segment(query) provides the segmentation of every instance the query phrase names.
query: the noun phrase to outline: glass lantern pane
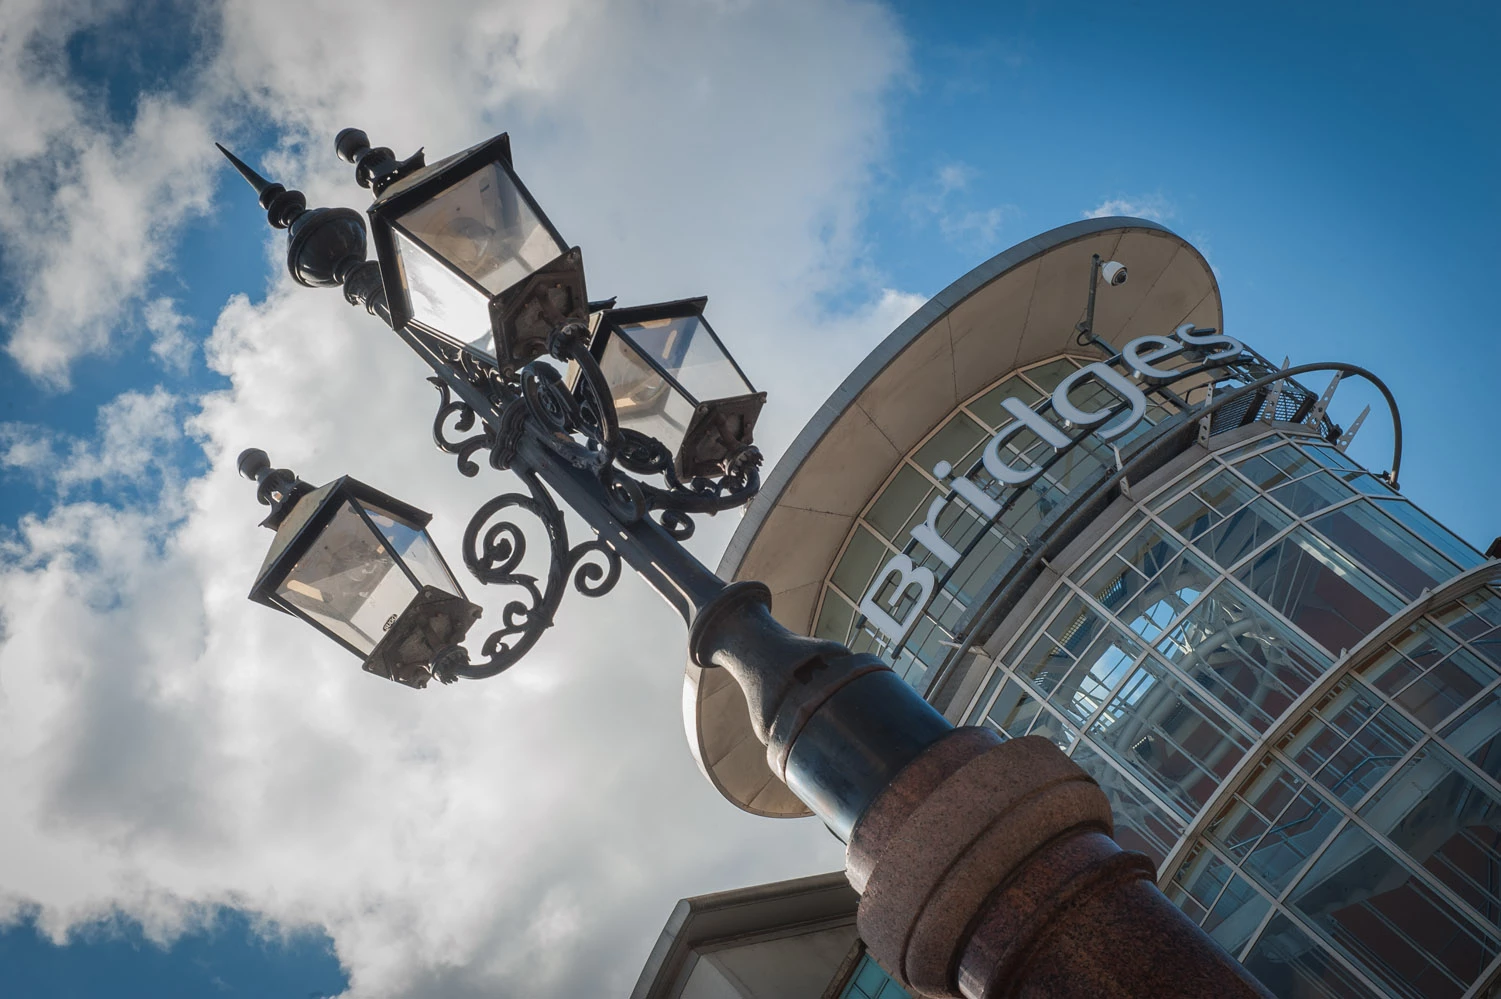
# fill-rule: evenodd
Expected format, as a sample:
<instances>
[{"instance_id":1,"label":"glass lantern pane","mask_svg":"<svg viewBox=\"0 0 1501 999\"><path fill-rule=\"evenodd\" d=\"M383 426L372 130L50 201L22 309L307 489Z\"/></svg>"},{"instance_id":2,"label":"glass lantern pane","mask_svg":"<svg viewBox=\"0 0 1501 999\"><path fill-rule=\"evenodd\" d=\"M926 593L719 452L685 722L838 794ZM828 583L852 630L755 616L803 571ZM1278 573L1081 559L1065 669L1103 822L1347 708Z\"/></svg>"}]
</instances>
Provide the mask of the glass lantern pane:
<instances>
[{"instance_id":1,"label":"glass lantern pane","mask_svg":"<svg viewBox=\"0 0 1501 999\"><path fill-rule=\"evenodd\" d=\"M287 604L338 636L364 655L369 655L384 633L416 595L416 588L393 560L389 552L352 503L345 503L318 535L312 546L297 562L277 590L277 595Z\"/></svg>"},{"instance_id":2,"label":"glass lantern pane","mask_svg":"<svg viewBox=\"0 0 1501 999\"><path fill-rule=\"evenodd\" d=\"M460 588L441 557L426 530L419 527L394 514L362 502L363 508L405 565L422 585L431 585L453 595L462 595Z\"/></svg>"},{"instance_id":3,"label":"glass lantern pane","mask_svg":"<svg viewBox=\"0 0 1501 999\"><path fill-rule=\"evenodd\" d=\"M409 298L414 319L462 343L493 360L494 354L487 296L477 288L464 281L399 231L393 229L398 263Z\"/></svg>"},{"instance_id":4,"label":"glass lantern pane","mask_svg":"<svg viewBox=\"0 0 1501 999\"><path fill-rule=\"evenodd\" d=\"M495 295L517 283L567 249L548 229L506 170L499 163L490 163L399 218L400 225L491 293Z\"/></svg>"},{"instance_id":5,"label":"glass lantern pane","mask_svg":"<svg viewBox=\"0 0 1501 999\"><path fill-rule=\"evenodd\" d=\"M675 389L670 381L648 363L634 347L618 336L610 336L606 342L600 362L600 368L610 388L620 425L661 441L675 454L680 446L694 411L694 404Z\"/></svg>"},{"instance_id":6,"label":"glass lantern pane","mask_svg":"<svg viewBox=\"0 0 1501 999\"><path fill-rule=\"evenodd\" d=\"M642 353L652 358L666 371L697 401L729 398L748 394L753 390L698 316L685 316L622 325L620 328Z\"/></svg>"}]
</instances>

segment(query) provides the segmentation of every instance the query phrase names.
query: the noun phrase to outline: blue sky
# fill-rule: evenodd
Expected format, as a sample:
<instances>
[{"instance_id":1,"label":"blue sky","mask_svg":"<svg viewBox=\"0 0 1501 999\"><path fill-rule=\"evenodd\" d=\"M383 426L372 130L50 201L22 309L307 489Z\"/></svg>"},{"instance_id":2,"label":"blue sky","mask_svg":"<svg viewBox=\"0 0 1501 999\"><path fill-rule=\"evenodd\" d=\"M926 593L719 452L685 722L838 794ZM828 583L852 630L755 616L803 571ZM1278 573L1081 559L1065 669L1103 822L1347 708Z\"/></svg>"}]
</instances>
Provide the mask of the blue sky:
<instances>
[{"instance_id":1,"label":"blue sky","mask_svg":"<svg viewBox=\"0 0 1501 999\"><path fill-rule=\"evenodd\" d=\"M337 3L14 2L0 8L0 337L0 790L13 805L0 828L0 974L27 982L26 996L153 995L270 994L572 995L626 991L677 897L839 866L839 850L820 829L743 817L720 802L689 761L676 708L681 629L648 592L624 584L606 608L565 604L560 632L505 679L418 695L369 683L349 661L242 599L266 536L232 456L253 443L318 482L348 471L437 512L434 531L449 550L487 484L461 482L427 441L430 393L390 336L332 295L291 289L250 191L216 159L214 138L324 203L365 204L331 144L338 127L359 124L379 143L440 154L509 129L522 175L590 264L590 292L643 301L708 293L716 326L771 398L763 440L775 453L843 374L914 306L987 257L1036 233L1097 212L1154 217L1200 246L1219 275L1228 330L1274 358L1351 361L1375 369L1395 390L1406 426L1405 492L1482 549L1496 533L1494 286L1498 167L1494 4L874 4L840 1L377 5L356 16ZM1372 467L1387 468L1391 433L1378 409L1353 448ZM1375 395L1351 385L1336 405L1345 420ZM710 559L729 528L715 523L697 543Z\"/></svg>"}]
</instances>

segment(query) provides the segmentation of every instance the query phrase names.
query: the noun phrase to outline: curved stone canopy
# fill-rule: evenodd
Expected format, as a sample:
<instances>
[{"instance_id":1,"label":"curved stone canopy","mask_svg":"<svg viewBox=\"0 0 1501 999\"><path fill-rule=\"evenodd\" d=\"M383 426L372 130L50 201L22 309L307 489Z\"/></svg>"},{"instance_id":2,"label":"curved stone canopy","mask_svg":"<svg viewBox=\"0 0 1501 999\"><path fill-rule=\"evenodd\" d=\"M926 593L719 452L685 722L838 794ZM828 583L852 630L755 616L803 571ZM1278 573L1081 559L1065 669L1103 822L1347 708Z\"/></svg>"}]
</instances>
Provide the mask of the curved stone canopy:
<instances>
[{"instance_id":1,"label":"curved stone canopy","mask_svg":"<svg viewBox=\"0 0 1501 999\"><path fill-rule=\"evenodd\" d=\"M1086 219L1042 233L994 256L947 287L906 320L863 360L819 409L778 462L741 521L717 568L722 579L759 579L772 589L774 617L794 632L809 634L822 586L856 520L901 460L962 403L1022 366L1066 352L1079 352L1074 328L1085 316L1091 255L1127 264L1127 283L1098 290L1095 333L1117 346L1140 335L1169 333L1184 322L1223 329L1219 290L1211 267L1193 246L1160 224L1130 217ZM811 814L767 766L764 748L753 733L744 696L726 672L687 665L683 708L689 744L703 772L725 797L746 811L770 817L796 817Z\"/></svg>"}]
</instances>

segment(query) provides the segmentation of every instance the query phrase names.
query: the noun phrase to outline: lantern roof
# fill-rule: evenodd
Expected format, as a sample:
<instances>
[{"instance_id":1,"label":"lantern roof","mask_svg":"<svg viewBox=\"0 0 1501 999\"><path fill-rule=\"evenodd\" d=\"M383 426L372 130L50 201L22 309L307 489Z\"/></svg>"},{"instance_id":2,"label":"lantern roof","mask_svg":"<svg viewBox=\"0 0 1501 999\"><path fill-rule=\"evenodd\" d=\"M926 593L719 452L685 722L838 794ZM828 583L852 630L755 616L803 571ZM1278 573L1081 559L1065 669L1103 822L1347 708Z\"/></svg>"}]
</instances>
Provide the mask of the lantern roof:
<instances>
[{"instance_id":1,"label":"lantern roof","mask_svg":"<svg viewBox=\"0 0 1501 999\"><path fill-rule=\"evenodd\" d=\"M500 159L509 168L513 164L508 133L502 133L482 142L430 164L390 184L370 206L370 212L399 213L441 192L482 165Z\"/></svg>"}]
</instances>

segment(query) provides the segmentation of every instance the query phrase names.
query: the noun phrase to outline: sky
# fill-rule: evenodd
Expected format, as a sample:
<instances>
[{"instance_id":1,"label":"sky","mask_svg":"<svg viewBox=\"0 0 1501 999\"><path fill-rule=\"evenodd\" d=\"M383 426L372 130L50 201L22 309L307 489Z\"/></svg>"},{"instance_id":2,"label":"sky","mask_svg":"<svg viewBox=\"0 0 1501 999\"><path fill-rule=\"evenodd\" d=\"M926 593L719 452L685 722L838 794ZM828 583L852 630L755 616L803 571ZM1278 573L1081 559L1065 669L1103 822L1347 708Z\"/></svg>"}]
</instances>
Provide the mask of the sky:
<instances>
[{"instance_id":1,"label":"sky","mask_svg":"<svg viewBox=\"0 0 1501 999\"><path fill-rule=\"evenodd\" d=\"M722 801L690 759L680 714L685 628L656 596L630 577L606 600L565 599L557 625L524 662L499 678L418 692L373 678L333 643L244 599L270 534L233 458L252 445L316 483L349 473L434 513L433 537L453 557L470 512L512 482L501 472L463 480L428 437L435 395L398 339L335 292L299 289L284 273L285 243L214 149L216 139L317 205L366 205L332 138L351 124L403 156L422 145L434 158L508 130L518 171L569 241L583 246L591 295L636 303L707 294L710 319L769 402L757 435L771 462L856 361L930 296L990 256L1037 233L1093 214L1158 220L1201 248L1220 280L1227 331L1275 359L1353 361L1384 377L1402 406L1405 493L1482 550L1495 535L1497 342L1494 234L1501 220L1495 4L876 3L863 0L368 0L6 0L0 7L0 808L0 980L8 996L571 996L627 994L677 898L842 867L841 847L815 820L759 820ZM1392 423L1378 402L1351 452L1377 471L1391 466ZM733 514L704 523L691 546L711 566L735 524ZM1375 394L1347 383L1332 414L1345 424ZM496 617L502 600L472 584L468 593Z\"/></svg>"}]
</instances>

